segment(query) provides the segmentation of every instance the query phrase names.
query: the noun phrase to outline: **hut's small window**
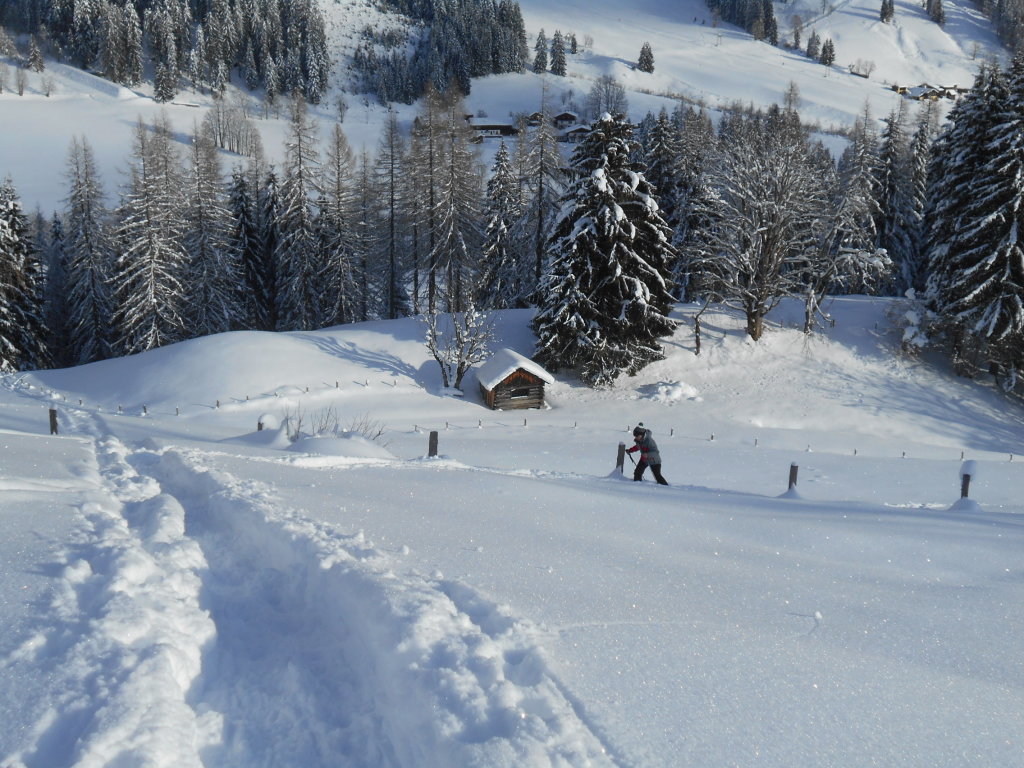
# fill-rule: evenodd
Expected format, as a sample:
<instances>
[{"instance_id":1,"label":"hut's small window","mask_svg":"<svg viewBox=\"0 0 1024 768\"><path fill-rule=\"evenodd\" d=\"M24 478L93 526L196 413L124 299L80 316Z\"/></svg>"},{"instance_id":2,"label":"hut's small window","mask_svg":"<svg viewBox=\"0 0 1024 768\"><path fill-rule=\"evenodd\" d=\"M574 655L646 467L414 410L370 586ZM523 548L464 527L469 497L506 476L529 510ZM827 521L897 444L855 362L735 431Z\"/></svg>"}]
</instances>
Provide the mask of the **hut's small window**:
<instances>
[{"instance_id":1,"label":"hut's small window","mask_svg":"<svg viewBox=\"0 0 1024 768\"><path fill-rule=\"evenodd\" d=\"M530 397L530 389L527 387L521 387L519 388L515 388L510 390L510 398L514 399L525 398Z\"/></svg>"}]
</instances>

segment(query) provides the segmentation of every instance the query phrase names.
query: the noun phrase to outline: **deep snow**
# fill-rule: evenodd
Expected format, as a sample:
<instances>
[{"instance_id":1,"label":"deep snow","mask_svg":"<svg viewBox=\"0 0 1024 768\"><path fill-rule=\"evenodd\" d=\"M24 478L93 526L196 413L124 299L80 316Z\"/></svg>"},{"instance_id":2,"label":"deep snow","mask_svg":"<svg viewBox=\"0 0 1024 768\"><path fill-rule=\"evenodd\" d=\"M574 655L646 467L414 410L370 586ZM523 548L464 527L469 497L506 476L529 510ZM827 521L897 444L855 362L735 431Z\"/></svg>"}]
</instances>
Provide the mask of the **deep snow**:
<instances>
[{"instance_id":1,"label":"deep snow","mask_svg":"<svg viewBox=\"0 0 1024 768\"><path fill-rule=\"evenodd\" d=\"M413 319L290 334L226 334L80 368L7 378L0 399L2 563L0 766L332 766L761 765L1012 766L1023 761L1024 667L1021 660L1022 412L991 389L894 354L893 301L850 297L831 307L837 326L808 339L784 313L759 345L744 338L739 319L724 311L705 316L703 354L693 356L692 329L684 324L667 346L669 357L607 391L592 392L557 374L547 411L491 412L482 407L471 372L463 399L447 396ZM612 470L617 446L638 419L656 431L671 488L629 482ZM329 408L343 425L363 421L385 430L377 441L344 434L291 445L277 425L301 414L307 427ZM502 314L497 345L531 352L526 310ZM975 476L968 501L960 500L960 471L967 461ZM48 407L58 409L62 435L46 436ZM426 458L429 430L440 432L441 457ZM786 491L792 463L800 465L797 487Z\"/></svg>"}]
</instances>

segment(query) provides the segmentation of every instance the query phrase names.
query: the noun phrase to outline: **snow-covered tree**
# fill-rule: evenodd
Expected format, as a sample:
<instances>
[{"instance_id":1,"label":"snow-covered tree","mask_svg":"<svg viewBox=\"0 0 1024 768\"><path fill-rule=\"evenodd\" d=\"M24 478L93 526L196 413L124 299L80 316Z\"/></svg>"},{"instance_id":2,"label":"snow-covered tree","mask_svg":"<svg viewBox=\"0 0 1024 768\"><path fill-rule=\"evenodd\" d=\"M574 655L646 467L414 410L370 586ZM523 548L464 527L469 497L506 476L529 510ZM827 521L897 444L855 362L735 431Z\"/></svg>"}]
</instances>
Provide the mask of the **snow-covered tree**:
<instances>
[{"instance_id":1,"label":"snow-covered tree","mask_svg":"<svg viewBox=\"0 0 1024 768\"><path fill-rule=\"evenodd\" d=\"M538 33L535 43L534 51L533 72L540 74L546 72L548 67L548 44L546 36L542 28Z\"/></svg>"},{"instance_id":2,"label":"snow-covered tree","mask_svg":"<svg viewBox=\"0 0 1024 768\"><path fill-rule=\"evenodd\" d=\"M808 146L806 133L792 116L782 112L781 121L770 121L763 115L736 118L732 124L723 125L706 173L711 194L703 200L700 213L701 229L693 233L688 244L690 269L699 274L703 291L740 309L746 316L746 333L754 340L761 339L767 314L786 296L803 294L801 271L816 252L822 239L829 204L821 173Z\"/></svg>"},{"instance_id":3,"label":"snow-covered tree","mask_svg":"<svg viewBox=\"0 0 1024 768\"><path fill-rule=\"evenodd\" d=\"M553 35L551 45L551 53L550 70L552 74L565 77L567 71L567 67L565 45L564 39L560 31L556 30Z\"/></svg>"},{"instance_id":4,"label":"snow-covered tree","mask_svg":"<svg viewBox=\"0 0 1024 768\"><path fill-rule=\"evenodd\" d=\"M317 134L317 125L309 117L303 98L293 97L290 104L291 116L288 134L285 143L285 164L280 196L280 212L277 222L279 237L276 249L279 285L279 330L307 330L322 327L319 312L321 296L318 280L323 265L318 245L315 218L315 200L319 186L320 155Z\"/></svg>"},{"instance_id":5,"label":"snow-covered tree","mask_svg":"<svg viewBox=\"0 0 1024 768\"><path fill-rule=\"evenodd\" d=\"M321 313L324 326L354 321L354 290L352 269L351 226L354 192L353 175L354 157L346 136L339 125L335 124L328 139L323 167L323 179L319 206L318 231L323 260L323 301Z\"/></svg>"},{"instance_id":6,"label":"snow-covered tree","mask_svg":"<svg viewBox=\"0 0 1024 768\"><path fill-rule=\"evenodd\" d=\"M638 70L649 73L654 73L654 56L650 44L646 41L642 46L636 66Z\"/></svg>"},{"instance_id":7,"label":"snow-covered tree","mask_svg":"<svg viewBox=\"0 0 1024 768\"><path fill-rule=\"evenodd\" d=\"M913 276L917 259L917 238L920 224L919 211L915 209L914 174L912 164L911 146L906 137L904 125L905 116L902 107L888 116L881 137L878 180L878 245L886 251L896 267L896 293L901 294L913 286Z\"/></svg>"},{"instance_id":8,"label":"snow-covered tree","mask_svg":"<svg viewBox=\"0 0 1024 768\"><path fill-rule=\"evenodd\" d=\"M532 274L523 289L530 295L538 288L542 278L547 250L547 241L550 234L556 204L562 193L564 177L563 170L564 162L553 126L546 91L540 109L541 118L536 128L528 134L520 149L519 158L521 183L524 190L522 232L531 244L532 258Z\"/></svg>"},{"instance_id":9,"label":"snow-covered tree","mask_svg":"<svg viewBox=\"0 0 1024 768\"><path fill-rule=\"evenodd\" d=\"M199 336L218 333L243 327L244 322L237 289L240 280L239 265L240 259L231 236L232 220L225 198L217 148L209 133L200 131L193 138L186 182L187 186L185 216L189 224L182 241L189 258L185 314L190 335Z\"/></svg>"},{"instance_id":10,"label":"snow-covered tree","mask_svg":"<svg viewBox=\"0 0 1024 768\"><path fill-rule=\"evenodd\" d=\"M110 288L112 273L112 246L107 212L103 204L104 196L92 150L86 138L71 140L66 175L69 186L65 212L64 252L67 263L66 291L69 308L69 346L74 352L74 363L81 364L108 358L114 354L112 321L113 303Z\"/></svg>"},{"instance_id":11,"label":"snow-covered tree","mask_svg":"<svg viewBox=\"0 0 1024 768\"><path fill-rule=\"evenodd\" d=\"M574 153L571 165L574 181L563 198L562 210L550 239L551 267L539 293L539 308L533 324L538 336L536 358L551 369L576 368L584 381L597 386L609 384L622 373L633 374L652 361L665 357L657 339L670 333L676 325L668 316L672 301L667 266L672 253L669 229L660 215L650 183L628 162L633 149L632 127L624 117L604 116L594 124L591 131Z\"/></svg>"},{"instance_id":12,"label":"snow-covered tree","mask_svg":"<svg viewBox=\"0 0 1024 768\"><path fill-rule=\"evenodd\" d=\"M489 309L505 309L523 306L526 280L527 265L523 264L521 244L516 224L521 218L519 185L506 144L502 142L496 154L486 192L486 227L482 247L482 274L478 291L478 304Z\"/></svg>"},{"instance_id":13,"label":"snow-covered tree","mask_svg":"<svg viewBox=\"0 0 1024 768\"><path fill-rule=\"evenodd\" d=\"M587 96L587 111L592 119L598 119L602 114L621 115L628 114L628 100L623 86L613 76L605 74L598 77Z\"/></svg>"},{"instance_id":14,"label":"snow-covered tree","mask_svg":"<svg viewBox=\"0 0 1024 768\"><path fill-rule=\"evenodd\" d=\"M389 114L378 148L375 170L378 186L382 194L384 235L382 239L382 267L384 271L384 317L392 319L409 315L410 309L406 287L406 275L405 252L402 229L402 213L406 203L406 192L408 188L403 177L406 161L406 146L396 115L392 110Z\"/></svg>"},{"instance_id":15,"label":"snow-covered tree","mask_svg":"<svg viewBox=\"0 0 1024 768\"><path fill-rule=\"evenodd\" d=\"M0 373L43 367L47 361L44 339L41 269L30 234L29 222L23 212L18 194L11 180L7 178L0 186Z\"/></svg>"},{"instance_id":16,"label":"snow-covered tree","mask_svg":"<svg viewBox=\"0 0 1024 768\"><path fill-rule=\"evenodd\" d=\"M445 294L448 311L461 312L467 307L475 290L479 265L481 181L482 176L471 139L472 135L464 119L464 103L459 97L449 103L443 147L443 159L435 203L435 220L437 224L437 234L432 262L444 272Z\"/></svg>"},{"instance_id":17,"label":"snow-covered tree","mask_svg":"<svg viewBox=\"0 0 1024 768\"><path fill-rule=\"evenodd\" d=\"M186 225L183 214L184 179L166 115L161 115L151 127L139 120L134 130L133 147L128 183L116 212L116 258L113 283L116 307L115 316L119 351L124 354L132 354L179 341L187 337L185 310L188 255L183 245Z\"/></svg>"}]
</instances>

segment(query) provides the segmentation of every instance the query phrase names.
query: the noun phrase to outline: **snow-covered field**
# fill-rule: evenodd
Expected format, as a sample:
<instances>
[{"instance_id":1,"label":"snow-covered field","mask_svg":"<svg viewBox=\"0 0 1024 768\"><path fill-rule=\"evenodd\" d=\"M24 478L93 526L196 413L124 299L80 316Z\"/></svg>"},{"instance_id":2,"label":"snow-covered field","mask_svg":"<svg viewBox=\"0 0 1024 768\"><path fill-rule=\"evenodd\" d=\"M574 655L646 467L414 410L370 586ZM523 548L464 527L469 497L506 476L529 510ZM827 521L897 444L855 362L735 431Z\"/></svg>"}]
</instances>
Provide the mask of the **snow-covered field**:
<instances>
[{"instance_id":1,"label":"snow-covered field","mask_svg":"<svg viewBox=\"0 0 1024 768\"><path fill-rule=\"evenodd\" d=\"M763 107L782 102L791 82L799 88L801 117L827 130L850 127L867 105L875 118L884 118L903 100L889 85L970 85L983 59L992 56L1005 58L991 27L971 0L944 0L947 23L941 28L930 21L918 0L897 0L894 23L880 23L878 0L844 0L828 4L812 0L774 3L782 41L791 41L793 16L802 18L804 43L812 30L836 43L837 65L828 69L795 51L758 42L729 24L715 26L703 0L629 0L564 0L558 3L520 0L531 46L538 31L575 33L581 46L589 37L594 43L568 59L568 76L500 75L477 80L466 103L468 112L497 119L538 109L544 92L555 110L582 106L596 78L610 73L628 90L630 115L637 120L666 106L670 111L681 97L712 109L739 104ZM140 118L151 123L160 112L166 113L184 147L211 101L207 94L185 90L166 106L154 103L150 84L131 90L52 61L43 74L29 73L26 95L18 96L9 82L0 97L0 179L10 174L27 210L39 209L48 216L63 207L67 151L73 137L85 136L93 148L110 204L116 201L131 146L131 131ZM348 80L346 66L362 28L392 23L363 0L321 0L332 45L334 90L313 113L325 130L336 117L336 99ZM385 107L349 92L343 128L354 151L375 153L386 114ZM268 159L281 158L284 129L281 119L254 109ZM650 42L655 58L655 73L649 74L632 69L643 43ZM396 105L400 123L409 125L416 113L416 106ZM873 65L868 80L848 73L849 65ZM497 142L489 141L482 148L482 160L489 164ZM225 170L244 159L224 153ZM52 96L44 96L43 79L54 82ZM918 102L906 102L913 112Z\"/></svg>"},{"instance_id":2,"label":"snow-covered field","mask_svg":"<svg viewBox=\"0 0 1024 768\"><path fill-rule=\"evenodd\" d=\"M835 329L807 338L784 313L759 345L745 340L738 319L726 313L705 314L702 356L693 356L692 328L684 324L666 346L670 357L608 391L591 392L558 375L547 411L486 411L470 372L464 398L447 397L414 319L291 334L231 333L70 370L5 378L0 396L0 688L0 763L4 768L72 766L416 766L985 766L1024 764L1024 657L1020 652L1024 590L1024 413L988 387L894 355L887 301L852 297L834 304ZM655 430L670 487L629 482L613 471L617 445L638 420ZM277 426L288 413L310 425L329 408L344 426L361 420L385 431L377 441L353 435L289 442ZM528 311L502 314L498 344L529 354ZM960 500L963 461L973 474L969 500ZM426 457L430 430L440 432L440 457ZM47 409L57 409L61 435L48 436ZM799 466L796 490L786 490L793 463Z\"/></svg>"}]
</instances>

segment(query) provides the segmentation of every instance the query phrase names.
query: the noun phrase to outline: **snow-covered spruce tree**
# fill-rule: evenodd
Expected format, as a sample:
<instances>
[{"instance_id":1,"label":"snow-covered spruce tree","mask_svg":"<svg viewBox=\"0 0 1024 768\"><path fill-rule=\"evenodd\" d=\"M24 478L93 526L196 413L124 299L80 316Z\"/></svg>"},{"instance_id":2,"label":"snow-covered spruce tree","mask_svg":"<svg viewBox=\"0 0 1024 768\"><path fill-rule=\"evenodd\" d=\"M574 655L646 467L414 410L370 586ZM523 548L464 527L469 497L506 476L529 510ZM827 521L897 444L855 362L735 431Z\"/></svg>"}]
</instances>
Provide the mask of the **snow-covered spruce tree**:
<instances>
[{"instance_id":1,"label":"snow-covered spruce tree","mask_svg":"<svg viewBox=\"0 0 1024 768\"><path fill-rule=\"evenodd\" d=\"M381 244L384 294L382 315L389 320L409 315L411 311L406 287L407 279L406 252L403 229L403 213L407 203L406 194L408 187L403 176L406 165L406 148L404 138L395 113L391 110L379 143L375 167L376 183L382 194L383 235Z\"/></svg>"},{"instance_id":2,"label":"snow-covered spruce tree","mask_svg":"<svg viewBox=\"0 0 1024 768\"><path fill-rule=\"evenodd\" d=\"M868 105L865 105L862 115L856 121L849 145L840 159L838 170L839 187L837 193L839 201L835 208L842 212L837 231L838 247L859 251L874 251L878 241L877 224L881 217L878 200L880 167L878 133ZM848 274L842 286L832 287L838 292L856 293L873 292L874 286L869 284L870 278L867 274L864 281L858 281L855 275Z\"/></svg>"},{"instance_id":3,"label":"snow-covered spruce tree","mask_svg":"<svg viewBox=\"0 0 1024 768\"><path fill-rule=\"evenodd\" d=\"M257 305L257 297L263 292L261 263L262 253L257 215L257 203L258 185L253 185L242 167L235 167L232 172L228 192L228 207L231 219L231 245L238 257L240 282L236 288L242 313L242 327L246 329L262 329L261 312Z\"/></svg>"},{"instance_id":4,"label":"snow-covered spruce tree","mask_svg":"<svg viewBox=\"0 0 1024 768\"><path fill-rule=\"evenodd\" d=\"M65 212L64 250L67 264L66 287L69 317L69 346L74 352L73 364L82 364L108 358L114 355L112 319L113 303L110 287L113 255L108 212L104 205L104 196L91 147L85 138L76 138L71 143L65 176L69 184Z\"/></svg>"},{"instance_id":5,"label":"snow-covered spruce tree","mask_svg":"<svg viewBox=\"0 0 1024 768\"><path fill-rule=\"evenodd\" d=\"M835 62L836 57L834 44L831 38L827 38L822 45L819 60L821 64L827 67L831 67Z\"/></svg>"},{"instance_id":6,"label":"snow-covered spruce tree","mask_svg":"<svg viewBox=\"0 0 1024 768\"><path fill-rule=\"evenodd\" d=\"M542 28L538 33L535 43L534 49L533 72L540 74L546 72L548 67L548 42L544 31Z\"/></svg>"},{"instance_id":7,"label":"snow-covered spruce tree","mask_svg":"<svg viewBox=\"0 0 1024 768\"><path fill-rule=\"evenodd\" d=\"M553 35L551 45L551 57L550 70L552 74L559 76L566 76L567 70L566 56L564 39L560 31L556 30Z\"/></svg>"},{"instance_id":8,"label":"snow-covered spruce tree","mask_svg":"<svg viewBox=\"0 0 1024 768\"><path fill-rule=\"evenodd\" d=\"M662 108L647 135L643 151L643 164L645 176L655 189L663 217L671 227L676 220L676 211L679 194L679 187L681 140L677 126L670 118L666 109Z\"/></svg>"},{"instance_id":9,"label":"snow-covered spruce tree","mask_svg":"<svg viewBox=\"0 0 1024 768\"><path fill-rule=\"evenodd\" d=\"M925 256L925 234L926 230L924 212L927 204L928 172L931 149L937 129L933 119L937 114L937 109L931 101L920 115L917 127L910 142L908 163L910 175L912 261L905 263L902 277L907 287L917 292L924 292L927 270L927 262Z\"/></svg>"},{"instance_id":10,"label":"snow-covered spruce tree","mask_svg":"<svg viewBox=\"0 0 1024 768\"><path fill-rule=\"evenodd\" d=\"M478 304L487 309L506 309L524 306L524 288L527 266L523 263L521 243L516 225L521 218L519 185L507 147L503 140L495 157L486 193L486 217L487 223L482 246L482 274L478 291Z\"/></svg>"},{"instance_id":11,"label":"snow-covered spruce tree","mask_svg":"<svg viewBox=\"0 0 1024 768\"><path fill-rule=\"evenodd\" d=\"M636 67L639 70L648 73L654 73L654 56L649 42L643 42Z\"/></svg>"},{"instance_id":12,"label":"snow-covered spruce tree","mask_svg":"<svg viewBox=\"0 0 1024 768\"><path fill-rule=\"evenodd\" d=\"M43 318L46 335L45 345L49 353L51 364L59 368L68 367L75 364L75 352L70 342L70 306L68 301L67 284L68 265L63 224L59 215L55 213L52 219L46 220L41 214L37 214L34 236L45 276L43 295Z\"/></svg>"},{"instance_id":13,"label":"snow-covered spruce tree","mask_svg":"<svg viewBox=\"0 0 1024 768\"><path fill-rule=\"evenodd\" d=\"M901 101L899 111L894 111L886 118L881 137L878 180L878 245L886 251L893 262L895 270L893 287L898 296L913 286L913 275L917 258L916 238L919 230L919 211L915 210L914 177L910 144L907 139L904 126L905 116Z\"/></svg>"},{"instance_id":14,"label":"snow-covered spruce tree","mask_svg":"<svg viewBox=\"0 0 1024 768\"><path fill-rule=\"evenodd\" d=\"M183 243L186 226L183 213L185 184L167 116L162 114L151 127L139 120L135 128L128 183L115 214L117 258L115 262L113 284L116 309L114 317L118 337L117 346L120 354L133 354L183 340L187 335L184 313L188 259Z\"/></svg>"},{"instance_id":15,"label":"snow-covered spruce tree","mask_svg":"<svg viewBox=\"0 0 1024 768\"><path fill-rule=\"evenodd\" d=\"M673 216L669 223L673 228L673 243L679 255L672 275L678 297L685 302L693 301L700 289L693 279L697 272L696 266L691 263L691 256L696 255L691 246L694 232L707 229L711 223L705 218L712 209L711 201L712 192L705 172L708 158L717 142L714 128L706 113L694 110L690 105L684 110L681 105L673 113L672 120L679 137L678 171Z\"/></svg>"},{"instance_id":16,"label":"snow-covered spruce tree","mask_svg":"<svg viewBox=\"0 0 1024 768\"><path fill-rule=\"evenodd\" d=\"M940 288L940 305L943 315L987 351L989 357L1005 370L1014 372L1024 365L1024 246L1019 238L1024 226L1024 193L1020 181L1024 174L1024 60L1018 55L1007 77L1008 99L1002 104L992 104L996 111L986 147L987 153L972 186L972 208L964 222L969 228L960 234L956 250L950 255L956 260L946 272L947 278Z\"/></svg>"},{"instance_id":17,"label":"snow-covered spruce tree","mask_svg":"<svg viewBox=\"0 0 1024 768\"><path fill-rule=\"evenodd\" d=\"M240 279L240 255L232 239L232 219L225 197L217 148L210 133L199 130L193 138L186 181L187 185L185 216L189 224L182 241L189 258L185 314L189 334L195 337L219 333L244 327L244 314L237 289Z\"/></svg>"},{"instance_id":18,"label":"snow-covered spruce tree","mask_svg":"<svg viewBox=\"0 0 1024 768\"><path fill-rule=\"evenodd\" d=\"M281 184L280 211L277 223L279 235L276 251L279 285L279 330L309 330L323 326L319 311L321 305L318 280L323 264L318 246L315 219L315 200L319 187L320 155L316 133L317 125L310 119L303 99L293 95L290 104L290 122L285 144L284 176Z\"/></svg>"},{"instance_id":19,"label":"snow-covered spruce tree","mask_svg":"<svg viewBox=\"0 0 1024 768\"><path fill-rule=\"evenodd\" d=\"M821 52L821 40L819 35L813 29L807 41L806 53L807 57L813 60L818 60Z\"/></svg>"},{"instance_id":20,"label":"snow-covered spruce tree","mask_svg":"<svg viewBox=\"0 0 1024 768\"><path fill-rule=\"evenodd\" d=\"M0 372L35 369L47 365L48 359L45 347L45 331L43 325L42 272L30 234L29 223L22 210L18 193L8 177L0 186Z\"/></svg>"},{"instance_id":21,"label":"snow-covered spruce tree","mask_svg":"<svg viewBox=\"0 0 1024 768\"><path fill-rule=\"evenodd\" d=\"M585 382L597 386L609 385L622 373L632 374L665 355L657 339L674 331L675 323L668 317L672 302L667 267L673 251L669 241L671 232L660 215L651 185L628 160L633 148L632 127L623 116L602 115L574 153L571 164L574 181L562 199L562 210L549 242L551 266L539 293L539 309L532 325L538 336L536 358L551 369L574 368Z\"/></svg>"},{"instance_id":22,"label":"snow-covered spruce tree","mask_svg":"<svg viewBox=\"0 0 1024 768\"><path fill-rule=\"evenodd\" d=\"M323 177L317 222L318 238L323 259L322 300L321 315L326 326L353 321L353 297L352 250L350 241L354 194L354 155L340 124L334 124L328 139L323 167Z\"/></svg>"},{"instance_id":23,"label":"snow-covered spruce tree","mask_svg":"<svg viewBox=\"0 0 1024 768\"><path fill-rule=\"evenodd\" d=\"M972 88L951 110L945 128L934 143L929 173L928 190L925 218L927 224L925 242L928 266L926 293L929 307L948 323L950 348L954 365L964 373L970 368L968 360L977 350L968 340L964 326L950 321L949 302L949 286L957 284L973 262L964 258L966 252L974 250L977 244L974 240L979 223L992 212L979 205L980 197L977 190L979 175L990 156L990 146L1010 95L1002 73L996 66L983 66Z\"/></svg>"},{"instance_id":24,"label":"snow-covered spruce tree","mask_svg":"<svg viewBox=\"0 0 1024 768\"><path fill-rule=\"evenodd\" d=\"M379 316L383 303L380 276L377 260L381 252L379 192L373 161L365 148L357 162L354 181L354 204L350 240L353 258L354 306L356 319L364 321Z\"/></svg>"}]
</instances>

